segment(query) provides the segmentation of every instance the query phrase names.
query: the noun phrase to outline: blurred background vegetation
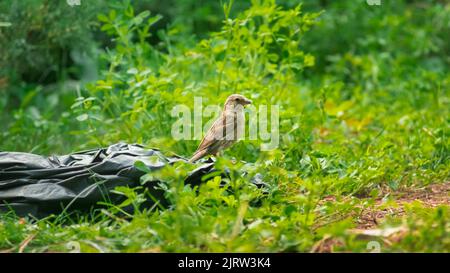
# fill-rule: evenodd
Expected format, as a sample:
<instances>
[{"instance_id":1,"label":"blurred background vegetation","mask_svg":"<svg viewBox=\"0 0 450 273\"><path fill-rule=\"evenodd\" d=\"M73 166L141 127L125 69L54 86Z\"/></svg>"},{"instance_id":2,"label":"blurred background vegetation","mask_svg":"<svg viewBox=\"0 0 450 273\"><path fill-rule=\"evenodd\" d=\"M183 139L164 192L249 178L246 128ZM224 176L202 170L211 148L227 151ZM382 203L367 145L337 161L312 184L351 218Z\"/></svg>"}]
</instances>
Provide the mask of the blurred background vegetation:
<instances>
[{"instance_id":1,"label":"blurred background vegetation","mask_svg":"<svg viewBox=\"0 0 450 273\"><path fill-rule=\"evenodd\" d=\"M4 128L1 133L3 150L35 150L42 153L72 151L85 142L79 123L73 118L70 107L86 83L97 81L111 61L101 56L115 47L115 39L102 31L97 15L111 9L125 10L128 5L107 1L83 2L78 6L69 6L65 1L33 0L18 1L7 0L0 2L0 105L2 112L0 118ZM447 73L450 61L449 6L443 1L405 1L384 1L381 6L369 6L363 1L320 1L304 0L302 9L306 12L322 12L317 25L302 40L300 49L315 56L315 65L299 74L302 80L314 83L316 89L326 78L330 82L343 82L347 86L358 86L366 92L373 92L381 85L408 84L410 89L405 96L414 98L416 90L423 89L422 97L429 89L447 91L435 81L437 76ZM220 30L224 17L222 1L191 0L175 1L142 0L129 2L137 14L146 10L161 16L150 28L146 41L154 50L165 54L168 50L179 51L193 46L211 32ZM251 1L234 1L230 16L231 18L251 5ZM281 0L278 4L287 8L293 8L299 1ZM353 88L342 88L341 96L352 97ZM425 100L416 97L415 104L425 104Z\"/></svg>"},{"instance_id":2,"label":"blurred background vegetation","mask_svg":"<svg viewBox=\"0 0 450 273\"><path fill-rule=\"evenodd\" d=\"M259 149L261 141L242 141L229 150L225 155L256 163L252 172L261 172L274 187L270 200L258 210L251 210L249 218L263 218L261 226L273 232L278 239L274 241L260 239L260 228L248 229L242 238L224 246L203 235L214 229L212 225L218 215L233 222L241 206L220 207L188 219L183 216L191 213L187 208L209 200L206 195L197 200L187 194L177 210L146 218L141 221L167 221L166 226L172 226L172 219L178 219L181 227L175 234L161 227L162 240L175 242L164 250L197 250L228 251L262 251L307 250L330 233L339 236L353 223L335 223L332 215L346 214L357 208L355 199L343 201L348 196L379 197L385 188L392 190L449 181L450 37L450 4L444 0L382 0L379 6L368 5L365 0L277 0L253 1L169 0L116 1L80 1L80 6L69 6L66 1L40 0L2 0L0 4L0 149L48 154L62 154L82 149L108 145L120 141L141 143L189 157L199 141L174 141L170 133L174 118L170 116L170 109L177 104L193 105L193 96L203 96L205 104L221 104L230 93L243 93L257 104L278 104L280 108L280 146L275 151L263 152ZM438 209L417 220L418 214L409 219L410 226L417 225L423 234L417 242L412 234L399 249L394 244L391 250L430 251L448 250L448 210ZM331 194L345 197L319 206L320 200ZM328 225L319 219L333 223L318 233L312 233L313 225ZM129 249L136 250L141 239L136 235ZM354 242L347 238L346 245L352 249ZM198 230L200 234L191 234L182 230Z\"/></svg>"},{"instance_id":3,"label":"blurred background vegetation","mask_svg":"<svg viewBox=\"0 0 450 273\"><path fill-rule=\"evenodd\" d=\"M281 106L280 148L271 152L260 152L261 141L247 141L236 144L228 154L251 162L273 160L288 170L301 170L304 176L311 171L311 160L326 160L330 172L349 173L352 168L363 169L377 163L382 170L380 180L399 176L411 178L427 172L427 180L444 175L448 168L448 117L450 50L450 5L442 1L385 1L379 6L370 6L364 1L301 1L281 0L276 7L273 1L127 1L117 2L99 1L72 6L63 1L6 1L0 2L0 61L0 105L2 113L1 149L51 154L108 145L117 141L137 142L186 156L196 149L197 141L174 141L170 132L174 120L169 111L176 104L193 105L193 96L202 96L205 104L221 104L229 93L242 93L252 98L257 104L277 104ZM364 186L355 183L354 191Z\"/></svg>"}]
</instances>

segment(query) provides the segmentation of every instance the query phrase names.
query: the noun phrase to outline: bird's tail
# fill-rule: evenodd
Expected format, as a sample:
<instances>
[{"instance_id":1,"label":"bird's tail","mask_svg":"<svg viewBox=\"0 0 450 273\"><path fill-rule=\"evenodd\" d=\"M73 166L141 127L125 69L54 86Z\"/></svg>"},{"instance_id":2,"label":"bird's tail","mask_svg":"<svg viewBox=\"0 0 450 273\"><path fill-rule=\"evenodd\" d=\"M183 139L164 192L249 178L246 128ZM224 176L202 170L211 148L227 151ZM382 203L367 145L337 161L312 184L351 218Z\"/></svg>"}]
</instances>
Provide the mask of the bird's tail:
<instances>
[{"instance_id":1,"label":"bird's tail","mask_svg":"<svg viewBox=\"0 0 450 273\"><path fill-rule=\"evenodd\" d=\"M204 150L199 150L195 152L191 158L189 160L190 163L194 163L195 162L206 155L206 149L202 149Z\"/></svg>"}]
</instances>

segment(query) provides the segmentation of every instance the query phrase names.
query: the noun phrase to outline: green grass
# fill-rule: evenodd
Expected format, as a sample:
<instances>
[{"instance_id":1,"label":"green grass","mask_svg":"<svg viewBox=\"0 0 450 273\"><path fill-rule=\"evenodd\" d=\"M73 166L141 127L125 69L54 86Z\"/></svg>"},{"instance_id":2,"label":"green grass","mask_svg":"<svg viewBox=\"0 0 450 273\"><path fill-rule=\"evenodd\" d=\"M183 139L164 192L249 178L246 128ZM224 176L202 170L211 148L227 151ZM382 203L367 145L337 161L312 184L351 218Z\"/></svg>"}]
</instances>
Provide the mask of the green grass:
<instances>
[{"instance_id":1,"label":"green grass","mask_svg":"<svg viewBox=\"0 0 450 273\"><path fill-rule=\"evenodd\" d=\"M193 96L201 96L205 104L221 104L230 93L240 93L252 99L255 105L280 105L280 146L272 151L260 151L261 141L241 141L225 152L216 165L219 170L230 169L230 179L213 177L198 188L183 185L183 177L196 166L180 163L159 173L170 206L148 210L139 209L132 215L124 216L117 205L82 217L54 216L39 221L21 220L10 214L0 216L0 249L7 251L67 251L79 245L85 252L250 252L369 251L368 242L380 242L382 252L450 252L450 227L448 201L433 207L424 200L404 204L405 214L388 216L376 229L399 227L404 231L394 236L361 236L350 231L358 227L362 214L380 201L388 208L397 206L401 192L450 182L449 146L450 86L449 31L450 5L431 0L423 6L405 1L384 3L378 8L350 1L329 4L324 12L309 0L303 8L282 8L269 1L256 1L248 10L232 10L239 15L229 16L228 5L224 7L222 28L203 39L188 38L177 23L159 32L160 44L152 45L147 42L158 17L145 13L135 14L131 7L125 6L98 17L104 31L113 39L115 45L102 55L104 65L97 81L82 85L78 92L58 96L64 103L59 115L45 114L52 96L29 97L22 106L3 118L9 122L8 130L2 132L2 150L17 150L44 153L62 153L124 141L159 147L165 152L189 156L196 148L198 141L175 141L170 133L173 122L169 109L178 104L193 106ZM249 178L258 172L269 186L267 194L251 185ZM143 196L127 189L118 189L128 196L128 202L139 208L144 201ZM232 163L232 158L253 163L247 167Z\"/></svg>"}]
</instances>

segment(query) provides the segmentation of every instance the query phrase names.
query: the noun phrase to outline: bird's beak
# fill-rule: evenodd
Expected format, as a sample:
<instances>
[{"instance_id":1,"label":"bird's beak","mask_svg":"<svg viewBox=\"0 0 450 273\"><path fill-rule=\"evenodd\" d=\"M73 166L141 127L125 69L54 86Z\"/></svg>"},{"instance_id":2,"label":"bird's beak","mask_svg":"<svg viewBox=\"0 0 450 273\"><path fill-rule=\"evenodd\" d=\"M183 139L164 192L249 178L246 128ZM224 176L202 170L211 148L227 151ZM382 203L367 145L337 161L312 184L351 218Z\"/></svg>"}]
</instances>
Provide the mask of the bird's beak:
<instances>
[{"instance_id":1,"label":"bird's beak","mask_svg":"<svg viewBox=\"0 0 450 273\"><path fill-rule=\"evenodd\" d=\"M252 100L248 99L245 99L244 101L244 105L252 104Z\"/></svg>"}]
</instances>

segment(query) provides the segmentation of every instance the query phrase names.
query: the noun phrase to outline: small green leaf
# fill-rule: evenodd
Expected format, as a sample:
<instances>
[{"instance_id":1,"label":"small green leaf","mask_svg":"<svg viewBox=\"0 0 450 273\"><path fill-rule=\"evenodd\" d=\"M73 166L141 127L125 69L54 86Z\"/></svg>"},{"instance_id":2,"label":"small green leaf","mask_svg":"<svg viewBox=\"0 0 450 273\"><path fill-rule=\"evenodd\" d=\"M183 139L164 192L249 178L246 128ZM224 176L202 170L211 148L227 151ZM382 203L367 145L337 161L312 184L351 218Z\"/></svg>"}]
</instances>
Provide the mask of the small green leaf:
<instances>
[{"instance_id":1,"label":"small green leaf","mask_svg":"<svg viewBox=\"0 0 450 273\"><path fill-rule=\"evenodd\" d=\"M83 121L87 120L89 116L87 115L89 114L84 114L77 116L76 119L81 122L82 121Z\"/></svg>"},{"instance_id":2,"label":"small green leaf","mask_svg":"<svg viewBox=\"0 0 450 273\"><path fill-rule=\"evenodd\" d=\"M151 171L147 165L146 165L141 161L136 161L134 164L135 168L143 172L147 173Z\"/></svg>"},{"instance_id":3,"label":"small green leaf","mask_svg":"<svg viewBox=\"0 0 450 273\"><path fill-rule=\"evenodd\" d=\"M292 205L289 205L284 208L284 213L286 216L290 216L293 212L297 211L296 207Z\"/></svg>"},{"instance_id":4,"label":"small green leaf","mask_svg":"<svg viewBox=\"0 0 450 273\"><path fill-rule=\"evenodd\" d=\"M99 14L97 17L98 20L102 22L109 22L109 20L107 16L103 14Z\"/></svg>"},{"instance_id":5,"label":"small green leaf","mask_svg":"<svg viewBox=\"0 0 450 273\"><path fill-rule=\"evenodd\" d=\"M8 27L12 26L12 23L8 22L0 22L0 27Z\"/></svg>"}]
</instances>

